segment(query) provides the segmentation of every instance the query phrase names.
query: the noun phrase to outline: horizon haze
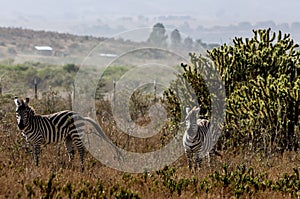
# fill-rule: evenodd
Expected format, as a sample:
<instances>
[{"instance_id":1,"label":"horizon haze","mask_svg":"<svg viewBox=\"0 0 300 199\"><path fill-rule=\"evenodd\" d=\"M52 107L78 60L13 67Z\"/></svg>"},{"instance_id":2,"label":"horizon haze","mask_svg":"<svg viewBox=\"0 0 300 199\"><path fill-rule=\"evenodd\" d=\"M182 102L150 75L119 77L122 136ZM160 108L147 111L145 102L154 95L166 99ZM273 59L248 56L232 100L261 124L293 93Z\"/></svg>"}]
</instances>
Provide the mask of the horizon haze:
<instances>
[{"instance_id":1,"label":"horizon haze","mask_svg":"<svg viewBox=\"0 0 300 199\"><path fill-rule=\"evenodd\" d=\"M15 0L3 1L0 9L0 26L5 27L18 27L36 30L54 31L82 35L90 35L99 37L109 37L127 31L139 28L152 27L155 23L160 22L164 24L166 28L173 29L177 29L181 32L193 38L216 43L231 41L232 36L248 36L252 34L251 30L254 28L265 28L269 26L275 30L279 29L285 32L290 32L290 26L299 26L300 18L300 14L298 10L300 2L296 0L283 1L259 0L249 0L245 1L231 0L227 1L217 0L201 0L197 1L189 0L183 2L178 0L163 0L143 1L135 0L119 1L113 0L109 1L97 0L66 0L62 1L28 0L19 1ZM296 32L294 27L292 35L299 41L298 30ZM234 26L245 26L240 31L235 33Z\"/></svg>"}]
</instances>

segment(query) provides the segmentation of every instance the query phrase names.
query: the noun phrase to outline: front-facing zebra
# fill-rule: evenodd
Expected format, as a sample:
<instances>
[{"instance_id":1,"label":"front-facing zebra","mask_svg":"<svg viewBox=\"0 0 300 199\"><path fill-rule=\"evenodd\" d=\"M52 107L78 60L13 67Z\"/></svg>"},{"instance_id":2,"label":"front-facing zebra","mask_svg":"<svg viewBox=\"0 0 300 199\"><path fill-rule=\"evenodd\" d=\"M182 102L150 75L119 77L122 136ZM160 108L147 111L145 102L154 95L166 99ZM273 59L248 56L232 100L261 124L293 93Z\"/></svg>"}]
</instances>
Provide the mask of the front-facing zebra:
<instances>
[{"instance_id":1,"label":"front-facing zebra","mask_svg":"<svg viewBox=\"0 0 300 199\"><path fill-rule=\"evenodd\" d=\"M200 111L200 107L195 107L191 110L187 106L186 111L187 116L185 120L186 124L186 130L183 137L183 146L188 159L188 165L191 170L194 162L194 169L200 168L202 160L202 157L207 156L209 160L209 153L208 151L210 150L211 146L210 140L206 140L208 139L207 134L209 130L210 124L209 120L205 119L198 119L198 114ZM217 155L220 156L222 155L213 149L209 152L213 152ZM205 153L206 154L201 154L201 153Z\"/></svg>"},{"instance_id":2,"label":"front-facing zebra","mask_svg":"<svg viewBox=\"0 0 300 199\"><path fill-rule=\"evenodd\" d=\"M69 157L70 161L73 160L75 151L74 150L73 143L77 148L80 156L81 162L81 170L84 171L84 163L85 151L82 140L85 126L85 122L91 123L96 130L103 139L108 142L118 151L117 147L110 142L95 121L90 118L81 116L77 113L67 110L55 113L48 115L40 115L36 114L33 108L27 104L29 103L29 98L27 98L25 100L15 97L14 101L16 105L16 111L18 126L26 140L28 142L32 144L34 148L34 156L37 167L39 163L39 157L41 146L41 144L58 143L64 141Z\"/></svg>"}]
</instances>

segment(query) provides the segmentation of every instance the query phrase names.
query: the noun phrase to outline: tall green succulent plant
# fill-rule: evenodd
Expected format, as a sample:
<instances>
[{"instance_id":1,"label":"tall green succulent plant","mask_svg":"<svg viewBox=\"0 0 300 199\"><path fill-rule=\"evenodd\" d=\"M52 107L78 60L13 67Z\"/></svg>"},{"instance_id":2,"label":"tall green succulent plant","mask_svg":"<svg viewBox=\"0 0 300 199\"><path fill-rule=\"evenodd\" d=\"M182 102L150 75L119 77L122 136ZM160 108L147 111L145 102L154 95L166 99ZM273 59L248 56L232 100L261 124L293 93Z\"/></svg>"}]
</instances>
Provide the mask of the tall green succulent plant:
<instances>
[{"instance_id":1,"label":"tall green succulent plant","mask_svg":"<svg viewBox=\"0 0 300 199\"><path fill-rule=\"evenodd\" d=\"M265 30L253 30L254 35L253 38L234 38L232 45L223 45L208 52L209 56L213 61L218 69L226 85L227 105L226 128L229 136L236 138L235 143L250 143L259 149L263 149L271 151L274 149L297 149L299 146L299 112L300 105L299 101L300 83L299 75L300 73L300 61L299 63L300 52L297 48L300 46L294 43L289 34L282 35L280 30L277 35L269 29Z\"/></svg>"}]
</instances>

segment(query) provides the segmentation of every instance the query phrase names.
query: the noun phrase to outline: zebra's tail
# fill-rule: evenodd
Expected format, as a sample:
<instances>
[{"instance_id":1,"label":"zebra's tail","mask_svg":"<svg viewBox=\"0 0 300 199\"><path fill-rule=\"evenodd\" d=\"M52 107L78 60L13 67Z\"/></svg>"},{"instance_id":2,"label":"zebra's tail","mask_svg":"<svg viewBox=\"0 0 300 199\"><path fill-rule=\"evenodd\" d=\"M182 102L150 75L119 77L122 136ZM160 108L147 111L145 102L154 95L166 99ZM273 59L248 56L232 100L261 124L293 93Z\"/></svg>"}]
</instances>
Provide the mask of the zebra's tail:
<instances>
[{"instance_id":1,"label":"zebra's tail","mask_svg":"<svg viewBox=\"0 0 300 199\"><path fill-rule=\"evenodd\" d=\"M98 134L97 135L104 139L107 142L116 150L117 156L119 160L123 160L123 157L118 147L112 143L112 141L107 138L107 137L97 123L92 119L88 117L82 117L83 120L88 122L93 125L93 126L96 130Z\"/></svg>"}]
</instances>

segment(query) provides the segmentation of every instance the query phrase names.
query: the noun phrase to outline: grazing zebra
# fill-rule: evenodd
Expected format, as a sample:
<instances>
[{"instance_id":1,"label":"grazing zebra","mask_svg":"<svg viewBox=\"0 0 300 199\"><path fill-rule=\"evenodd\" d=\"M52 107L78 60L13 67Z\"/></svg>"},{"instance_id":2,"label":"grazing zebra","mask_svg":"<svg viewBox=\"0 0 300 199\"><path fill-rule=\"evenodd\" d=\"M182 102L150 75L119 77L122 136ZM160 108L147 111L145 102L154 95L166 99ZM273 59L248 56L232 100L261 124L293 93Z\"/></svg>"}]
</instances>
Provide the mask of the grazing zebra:
<instances>
[{"instance_id":1,"label":"grazing zebra","mask_svg":"<svg viewBox=\"0 0 300 199\"><path fill-rule=\"evenodd\" d=\"M118 151L117 147L112 144L107 138L95 121L90 118L81 116L75 112L66 110L48 115L40 115L36 114L33 108L28 105L29 101L29 98L24 99L18 99L18 97L15 97L14 101L16 105L16 111L18 127L22 132L23 137L25 137L26 141L32 144L34 149L34 157L37 167L39 163L39 157L41 146L41 144L58 143L64 141L69 157L70 163L74 158L75 153L74 149L73 144L77 147L80 157L81 161L81 170L84 171L84 165L85 151L82 139L84 131L85 122L91 123L96 130L103 139L108 142Z\"/></svg>"},{"instance_id":2,"label":"grazing zebra","mask_svg":"<svg viewBox=\"0 0 300 199\"><path fill-rule=\"evenodd\" d=\"M188 159L188 165L191 170L194 162L194 168L196 172L197 167L200 168L201 166L202 159L201 154L202 151L209 151L210 147L211 147L209 142L205 141L205 140L210 124L209 120L205 119L198 119L198 114L200 111L200 107L194 107L191 111L190 108L186 108L186 111L187 115L185 121L186 119L186 125L187 127L183 137L183 146ZM214 150L213 150L217 155L221 156L221 154ZM209 162L209 152L208 152L204 156L208 156L208 160Z\"/></svg>"}]
</instances>

